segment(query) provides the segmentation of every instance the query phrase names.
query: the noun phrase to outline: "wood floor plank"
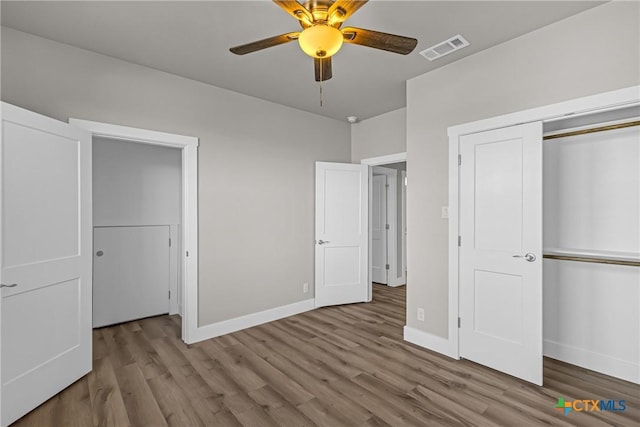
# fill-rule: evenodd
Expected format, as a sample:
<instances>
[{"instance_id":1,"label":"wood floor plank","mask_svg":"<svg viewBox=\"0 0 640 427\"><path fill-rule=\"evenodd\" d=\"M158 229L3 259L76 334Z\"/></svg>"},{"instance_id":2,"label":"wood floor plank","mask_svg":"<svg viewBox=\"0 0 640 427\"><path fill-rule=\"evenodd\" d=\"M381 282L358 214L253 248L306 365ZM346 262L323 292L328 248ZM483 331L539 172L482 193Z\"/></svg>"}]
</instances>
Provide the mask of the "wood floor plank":
<instances>
[{"instance_id":1,"label":"wood floor plank","mask_svg":"<svg viewBox=\"0 0 640 427\"><path fill-rule=\"evenodd\" d=\"M281 426L314 426L317 425L307 417L302 414L295 406L290 404L284 397L268 385L260 389L249 393L250 397L264 409L271 419Z\"/></svg>"},{"instance_id":2,"label":"wood floor plank","mask_svg":"<svg viewBox=\"0 0 640 427\"><path fill-rule=\"evenodd\" d=\"M206 426L200 418L191 403L192 402L182 388L178 385L169 372L155 377L147 381L150 388L161 410L168 425L174 427L188 426L201 427ZM211 414L212 418L216 414Z\"/></svg>"},{"instance_id":3,"label":"wood floor plank","mask_svg":"<svg viewBox=\"0 0 640 427\"><path fill-rule=\"evenodd\" d=\"M90 403L90 395L88 385L86 381L77 381L64 390L59 396L57 408L53 411L53 420L56 425L72 427L83 427L93 425L93 418Z\"/></svg>"},{"instance_id":4,"label":"wood floor plank","mask_svg":"<svg viewBox=\"0 0 640 427\"><path fill-rule=\"evenodd\" d=\"M109 358L103 358L94 361L93 370L91 374L87 376L93 415L93 422L96 427L117 427L130 425L130 421L114 371Z\"/></svg>"},{"instance_id":5,"label":"wood floor plank","mask_svg":"<svg viewBox=\"0 0 640 427\"><path fill-rule=\"evenodd\" d=\"M214 340L208 340L201 343L201 348L215 360L219 362L229 376L246 392L259 389L267 384L263 378L262 378L247 365L245 360L241 357L234 357L227 352L227 348L223 346L218 342Z\"/></svg>"},{"instance_id":6,"label":"wood floor plank","mask_svg":"<svg viewBox=\"0 0 640 427\"><path fill-rule=\"evenodd\" d=\"M124 333L121 329L121 325L116 325L111 327L103 328L94 331L94 335L97 332L102 334L109 352L109 356L112 365L115 369L135 363L135 360L130 351L128 342L125 338Z\"/></svg>"},{"instance_id":7,"label":"wood floor plank","mask_svg":"<svg viewBox=\"0 0 640 427\"><path fill-rule=\"evenodd\" d=\"M270 385L278 389L280 394L292 405L297 405L312 399L314 396L308 392L306 389L277 368L270 364L269 361L261 358L251 351L246 346L239 344L231 346L227 348L229 354L236 360L242 359L250 369L260 373L260 376Z\"/></svg>"},{"instance_id":8,"label":"wood floor plank","mask_svg":"<svg viewBox=\"0 0 640 427\"><path fill-rule=\"evenodd\" d=\"M195 426L330 426L402 427L407 426L531 426L640 427L640 386L551 359L544 359L544 387L539 387L466 360L455 360L403 341L406 287L393 288L375 284L372 303L322 308L188 346L180 340L181 322L178 316L161 316L93 330L94 366L92 372L15 423L18 427ZM624 412L571 412L566 415L554 408L559 397L568 399L626 399L628 409Z\"/></svg>"},{"instance_id":9,"label":"wood floor plank","mask_svg":"<svg viewBox=\"0 0 640 427\"><path fill-rule=\"evenodd\" d=\"M115 370L116 377L120 388L125 406L131 423L136 426L150 426L159 427L168 425L155 397L151 391L139 367L135 364L131 364Z\"/></svg>"},{"instance_id":10,"label":"wood floor plank","mask_svg":"<svg viewBox=\"0 0 640 427\"><path fill-rule=\"evenodd\" d=\"M316 425L324 427L331 427L348 426L352 425L352 420L333 408L333 407L315 398L310 401L298 406L298 410L314 422Z\"/></svg>"},{"instance_id":11,"label":"wood floor plank","mask_svg":"<svg viewBox=\"0 0 640 427\"><path fill-rule=\"evenodd\" d=\"M266 356L273 365L283 370L287 370L288 375L299 383L303 383L312 394L317 398L323 401L329 402L330 406L338 412L346 417L355 421L363 421L371 417L371 413L349 397L335 399L336 393L331 387L327 376L322 373L318 374L317 371L308 369L306 364L307 356L301 353L297 354L291 349L283 354L275 352L271 352ZM284 345L276 345L273 349L280 350L288 347ZM332 377L336 379L339 377Z\"/></svg>"}]
</instances>

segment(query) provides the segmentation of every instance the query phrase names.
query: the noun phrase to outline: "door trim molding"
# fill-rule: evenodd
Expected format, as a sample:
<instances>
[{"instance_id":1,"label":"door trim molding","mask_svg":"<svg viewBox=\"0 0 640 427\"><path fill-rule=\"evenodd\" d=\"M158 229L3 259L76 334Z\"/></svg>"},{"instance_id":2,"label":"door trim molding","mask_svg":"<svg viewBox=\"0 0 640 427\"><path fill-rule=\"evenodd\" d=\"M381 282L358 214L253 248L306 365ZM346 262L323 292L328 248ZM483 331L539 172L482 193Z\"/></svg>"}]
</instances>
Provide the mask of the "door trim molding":
<instances>
[{"instance_id":1,"label":"door trim molding","mask_svg":"<svg viewBox=\"0 0 640 427\"><path fill-rule=\"evenodd\" d=\"M401 213L401 243L402 253L401 278L402 281L405 285L407 282L407 204L406 206L407 198L407 170L401 172L401 178L402 182L401 187L402 188L401 199L402 206Z\"/></svg>"},{"instance_id":2,"label":"door trim molding","mask_svg":"<svg viewBox=\"0 0 640 427\"><path fill-rule=\"evenodd\" d=\"M181 150L182 156L182 207L181 242L182 253L180 257L181 269L182 340L188 344L196 341L195 337L199 336L198 328L198 211L197 207L198 195L198 138L149 130L92 121L70 118L68 124L90 131L95 136L131 142L177 148Z\"/></svg>"},{"instance_id":3,"label":"door trim molding","mask_svg":"<svg viewBox=\"0 0 640 427\"><path fill-rule=\"evenodd\" d=\"M407 161L407 152L403 152L399 153L396 153L388 155L370 158L366 158L361 160L361 164L365 164L371 166L378 166L387 164L400 162Z\"/></svg>"},{"instance_id":4,"label":"door trim molding","mask_svg":"<svg viewBox=\"0 0 640 427\"><path fill-rule=\"evenodd\" d=\"M526 123L538 121L549 122L562 119L568 116L574 117L623 108L640 104L640 85L579 98L522 111L454 126L448 128L449 146L449 228L448 232L449 250L449 265L448 338L451 350L450 357L459 358L459 332L458 328L459 306L459 255L458 246L459 224L459 170L458 165L459 153L459 138L464 135Z\"/></svg>"}]
</instances>

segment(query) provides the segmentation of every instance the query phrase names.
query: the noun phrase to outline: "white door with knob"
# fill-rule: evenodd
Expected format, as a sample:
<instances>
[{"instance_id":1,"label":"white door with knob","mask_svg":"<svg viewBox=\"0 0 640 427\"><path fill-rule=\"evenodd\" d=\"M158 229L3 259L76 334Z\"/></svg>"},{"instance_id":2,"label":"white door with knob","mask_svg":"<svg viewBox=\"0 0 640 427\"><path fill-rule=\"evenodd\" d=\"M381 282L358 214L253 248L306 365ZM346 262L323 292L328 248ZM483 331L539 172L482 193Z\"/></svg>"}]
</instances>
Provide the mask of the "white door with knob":
<instances>
[{"instance_id":1,"label":"white door with knob","mask_svg":"<svg viewBox=\"0 0 640 427\"><path fill-rule=\"evenodd\" d=\"M91 282L91 138L89 133L66 124L2 102L1 170L0 181L2 191L1 202L0 255L1 303L1 396L2 426L8 425L68 386L91 370L92 333L91 322L92 289Z\"/></svg>"},{"instance_id":2,"label":"white door with knob","mask_svg":"<svg viewBox=\"0 0 640 427\"><path fill-rule=\"evenodd\" d=\"M369 301L368 257L368 165L316 162L315 271L315 296L316 306L323 306L363 302Z\"/></svg>"},{"instance_id":3,"label":"white door with knob","mask_svg":"<svg viewBox=\"0 0 640 427\"><path fill-rule=\"evenodd\" d=\"M460 137L460 261L459 299L460 303L460 356L536 384L542 385L542 123L527 124Z\"/></svg>"}]
</instances>

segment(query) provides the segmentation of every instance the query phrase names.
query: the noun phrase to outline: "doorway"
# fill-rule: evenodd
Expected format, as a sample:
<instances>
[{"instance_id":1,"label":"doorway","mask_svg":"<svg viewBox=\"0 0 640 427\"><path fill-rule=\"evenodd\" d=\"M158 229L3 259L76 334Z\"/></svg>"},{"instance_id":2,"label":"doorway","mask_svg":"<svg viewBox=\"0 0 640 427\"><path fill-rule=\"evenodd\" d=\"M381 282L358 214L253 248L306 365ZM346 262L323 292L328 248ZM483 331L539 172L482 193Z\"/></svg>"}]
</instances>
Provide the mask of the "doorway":
<instances>
[{"instance_id":1,"label":"doorway","mask_svg":"<svg viewBox=\"0 0 640 427\"><path fill-rule=\"evenodd\" d=\"M363 159L361 163L369 166L370 193L369 198L369 237L370 241L369 268L370 285L379 284L391 287L406 285L407 281L406 252L406 202L407 168L406 153L398 153L391 155L373 158ZM370 298L374 297L370 288Z\"/></svg>"},{"instance_id":2,"label":"doorway","mask_svg":"<svg viewBox=\"0 0 640 427\"><path fill-rule=\"evenodd\" d=\"M164 314L179 314L179 268L178 255L181 251L179 233L181 222L181 154L179 149L116 139L110 139L94 136L92 144L93 178L93 328Z\"/></svg>"},{"instance_id":3,"label":"doorway","mask_svg":"<svg viewBox=\"0 0 640 427\"><path fill-rule=\"evenodd\" d=\"M74 126L90 131L93 137L111 140L124 141L133 145L143 145L179 149L181 170L180 175L180 224L176 229L175 240L171 240L172 247L176 249L178 276L180 285L176 290L177 311L182 317L182 340L189 344L197 341L200 333L198 325L198 302L197 298L198 284L198 234L197 195L198 191L197 180L197 160L198 138L148 130L70 118L69 123Z\"/></svg>"},{"instance_id":4,"label":"doorway","mask_svg":"<svg viewBox=\"0 0 640 427\"><path fill-rule=\"evenodd\" d=\"M404 208L406 204L406 162L398 162L379 166L372 166L372 196L370 201L372 242L371 251L372 273L372 282L393 287L406 284L406 217Z\"/></svg>"}]
</instances>

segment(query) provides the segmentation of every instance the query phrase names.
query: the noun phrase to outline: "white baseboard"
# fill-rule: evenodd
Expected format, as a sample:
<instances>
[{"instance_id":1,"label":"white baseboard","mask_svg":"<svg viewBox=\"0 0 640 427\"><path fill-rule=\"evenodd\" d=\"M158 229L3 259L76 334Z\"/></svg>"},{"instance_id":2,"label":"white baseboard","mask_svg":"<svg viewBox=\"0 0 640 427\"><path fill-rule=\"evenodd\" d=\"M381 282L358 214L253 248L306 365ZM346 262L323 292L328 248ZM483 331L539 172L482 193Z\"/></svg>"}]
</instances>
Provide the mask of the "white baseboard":
<instances>
[{"instance_id":1,"label":"white baseboard","mask_svg":"<svg viewBox=\"0 0 640 427\"><path fill-rule=\"evenodd\" d=\"M197 328L191 342L193 343L216 337L241 330L273 321L315 309L314 298L282 306L247 315L211 324Z\"/></svg>"},{"instance_id":2,"label":"white baseboard","mask_svg":"<svg viewBox=\"0 0 640 427\"><path fill-rule=\"evenodd\" d=\"M544 340L543 352L545 356L595 371L638 384L640 384L640 364L618 359L609 355L602 354L548 340Z\"/></svg>"},{"instance_id":3,"label":"white baseboard","mask_svg":"<svg viewBox=\"0 0 640 427\"><path fill-rule=\"evenodd\" d=\"M404 278L400 277L398 278L392 278L389 280L387 285L391 287L396 287L401 286L406 284L406 282Z\"/></svg>"},{"instance_id":4,"label":"white baseboard","mask_svg":"<svg viewBox=\"0 0 640 427\"><path fill-rule=\"evenodd\" d=\"M425 348L442 354L455 359L459 359L458 355L454 353L449 340L435 335L406 326L404 328L404 340Z\"/></svg>"}]
</instances>

